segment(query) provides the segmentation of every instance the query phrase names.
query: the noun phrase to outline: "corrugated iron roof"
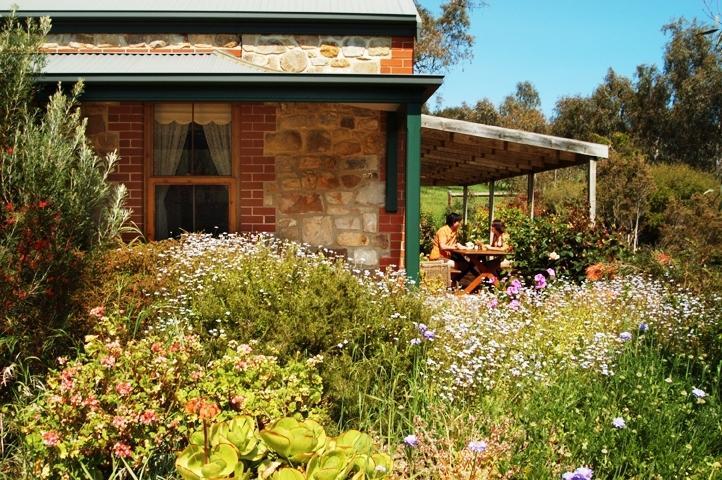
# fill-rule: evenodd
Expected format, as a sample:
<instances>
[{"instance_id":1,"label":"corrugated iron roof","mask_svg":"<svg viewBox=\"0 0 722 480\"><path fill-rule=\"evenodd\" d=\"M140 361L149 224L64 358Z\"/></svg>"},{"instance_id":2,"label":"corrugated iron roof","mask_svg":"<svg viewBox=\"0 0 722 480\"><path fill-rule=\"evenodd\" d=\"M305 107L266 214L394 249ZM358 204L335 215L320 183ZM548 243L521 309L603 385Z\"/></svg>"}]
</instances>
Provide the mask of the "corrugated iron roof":
<instances>
[{"instance_id":1,"label":"corrugated iron roof","mask_svg":"<svg viewBox=\"0 0 722 480\"><path fill-rule=\"evenodd\" d=\"M141 74L228 74L267 73L271 71L219 53L194 53L190 54L47 54L47 63L42 72L47 75L59 75L72 73L93 75L118 74L131 72Z\"/></svg>"},{"instance_id":2,"label":"corrugated iron roof","mask_svg":"<svg viewBox=\"0 0 722 480\"><path fill-rule=\"evenodd\" d=\"M24 0L20 2L16 0L1 0L0 10L9 11L13 5L18 3L22 12L38 12L62 14L73 12L96 12L109 14L124 12L138 12L217 13L285 13L359 15L385 15L418 16L413 0L270 0L205 0L201 2L197 0L125 0L118 2L100 2L96 0Z\"/></svg>"}]
</instances>

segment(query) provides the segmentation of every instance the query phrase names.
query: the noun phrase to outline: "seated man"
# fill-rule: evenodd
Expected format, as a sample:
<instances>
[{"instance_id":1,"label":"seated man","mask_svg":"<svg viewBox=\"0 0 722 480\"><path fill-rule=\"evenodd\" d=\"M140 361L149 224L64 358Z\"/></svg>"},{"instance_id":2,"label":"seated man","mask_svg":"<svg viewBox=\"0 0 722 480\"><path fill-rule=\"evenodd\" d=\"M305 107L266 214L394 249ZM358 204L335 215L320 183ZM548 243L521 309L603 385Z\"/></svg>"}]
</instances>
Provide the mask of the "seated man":
<instances>
[{"instance_id":1,"label":"seated man","mask_svg":"<svg viewBox=\"0 0 722 480\"><path fill-rule=\"evenodd\" d=\"M450 250L462 248L464 247L458 242L457 237L458 231L461 225L462 218L459 214L451 213L446 216L446 224L437 231L432 242L433 247L429 257L430 260L446 259L448 265L461 271L461 278L473 268L470 263L465 260L461 255Z\"/></svg>"}]
</instances>

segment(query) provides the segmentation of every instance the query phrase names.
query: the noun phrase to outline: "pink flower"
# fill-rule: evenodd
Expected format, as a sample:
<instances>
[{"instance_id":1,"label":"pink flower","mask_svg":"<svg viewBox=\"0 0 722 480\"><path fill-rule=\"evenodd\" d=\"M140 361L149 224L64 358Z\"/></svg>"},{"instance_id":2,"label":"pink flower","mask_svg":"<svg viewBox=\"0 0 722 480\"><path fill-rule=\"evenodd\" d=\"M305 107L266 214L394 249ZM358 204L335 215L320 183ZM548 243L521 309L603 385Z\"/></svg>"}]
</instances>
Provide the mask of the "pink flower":
<instances>
[{"instance_id":1,"label":"pink flower","mask_svg":"<svg viewBox=\"0 0 722 480\"><path fill-rule=\"evenodd\" d=\"M515 299L511 301L508 306L513 310L518 310L521 304L520 304L519 300L518 300Z\"/></svg>"},{"instance_id":2,"label":"pink flower","mask_svg":"<svg viewBox=\"0 0 722 480\"><path fill-rule=\"evenodd\" d=\"M162 346L159 342L156 342L151 345L151 351L154 353L160 353L163 351L163 347Z\"/></svg>"},{"instance_id":3,"label":"pink flower","mask_svg":"<svg viewBox=\"0 0 722 480\"><path fill-rule=\"evenodd\" d=\"M117 384L115 388L116 392L120 395L122 396L126 396L130 394L132 390L132 388L129 382L122 382L118 384Z\"/></svg>"},{"instance_id":4,"label":"pink flower","mask_svg":"<svg viewBox=\"0 0 722 480\"><path fill-rule=\"evenodd\" d=\"M492 298L488 303L488 308L493 309L491 308L496 308L498 305L498 299L496 298Z\"/></svg>"},{"instance_id":5,"label":"pink flower","mask_svg":"<svg viewBox=\"0 0 722 480\"><path fill-rule=\"evenodd\" d=\"M67 368L61 372L61 383L60 387L61 391L69 391L73 389L74 385L73 377L77 372L76 368Z\"/></svg>"},{"instance_id":6,"label":"pink flower","mask_svg":"<svg viewBox=\"0 0 722 480\"><path fill-rule=\"evenodd\" d=\"M139 422L145 425L149 425L157 421L157 416L155 412L153 410L147 409L139 416Z\"/></svg>"},{"instance_id":7,"label":"pink flower","mask_svg":"<svg viewBox=\"0 0 722 480\"><path fill-rule=\"evenodd\" d=\"M88 407L92 410L96 410L99 406L99 402L97 398L92 394L86 398L82 402L84 406Z\"/></svg>"},{"instance_id":8,"label":"pink flower","mask_svg":"<svg viewBox=\"0 0 722 480\"><path fill-rule=\"evenodd\" d=\"M126 428L128 423L128 419L126 417L120 416L115 416L112 421L112 425L116 428L121 431L125 429Z\"/></svg>"},{"instance_id":9,"label":"pink flower","mask_svg":"<svg viewBox=\"0 0 722 480\"><path fill-rule=\"evenodd\" d=\"M105 311L104 306L98 306L93 308L92 308L89 313L90 316L95 317L99 319L105 315Z\"/></svg>"},{"instance_id":10,"label":"pink flower","mask_svg":"<svg viewBox=\"0 0 722 480\"><path fill-rule=\"evenodd\" d=\"M109 356L104 356L101 360L101 364L107 368L112 368L115 366L116 362L116 358L111 355L107 355Z\"/></svg>"},{"instance_id":11,"label":"pink flower","mask_svg":"<svg viewBox=\"0 0 722 480\"><path fill-rule=\"evenodd\" d=\"M132 452L130 446L123 442L116 442L113 447L113 454L121 458L127 458L131 456Z\"/></svg>"},{"instance_id":12,"label":"pink flower","mask_svg":"<svg viewBox=\"0 0 722 480\"><path fill-rule=\"evenodd\" d=\"M50 447L57 446L60 441L60 437L57 431L50 431L42 433L42 440L45 445Z\"/></svg>"}]
</instances>

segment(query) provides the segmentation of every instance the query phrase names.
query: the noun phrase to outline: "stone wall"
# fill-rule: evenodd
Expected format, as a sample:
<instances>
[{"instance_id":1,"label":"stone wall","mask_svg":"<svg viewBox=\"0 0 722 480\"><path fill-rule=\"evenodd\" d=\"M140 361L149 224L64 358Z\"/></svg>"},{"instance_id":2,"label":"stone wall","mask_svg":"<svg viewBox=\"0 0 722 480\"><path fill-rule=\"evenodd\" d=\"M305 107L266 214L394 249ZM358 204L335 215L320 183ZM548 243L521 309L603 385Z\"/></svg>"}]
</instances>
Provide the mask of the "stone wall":
<instances>
[{"instance_id":1,"label":"stone wall","mask_svg":"<svg viewBox=\"0 0 722 480\"><path fill-rule=\"evenodd\" d=\"M247 62L272 71L294 73L306 73L413 74L413 38L354 36L221 34L49 34L42 48L47 53L123 53L130 54L151 53L155 54L211 52L217 50L239 57Z\"/></svg>"},{"instance_id":2,"label":"stone wall","mask_svg":"<svg viewBox=\"0 0 722 480\"><path fill-rule=\"evenodd\" d=\"M385 131L383 114L377 111L338 105L282 104L278 107L276 131L265 134L264 153L275 157L276 179L266 186L265 204L277 208L276 232L279 236L345 252L351 260L366 266L379 266L382 258L390 255L390 234L379 230L379 219L385 203L385 184L380 177L380 163L385 161Z\"/></svg>"}]
</instances>

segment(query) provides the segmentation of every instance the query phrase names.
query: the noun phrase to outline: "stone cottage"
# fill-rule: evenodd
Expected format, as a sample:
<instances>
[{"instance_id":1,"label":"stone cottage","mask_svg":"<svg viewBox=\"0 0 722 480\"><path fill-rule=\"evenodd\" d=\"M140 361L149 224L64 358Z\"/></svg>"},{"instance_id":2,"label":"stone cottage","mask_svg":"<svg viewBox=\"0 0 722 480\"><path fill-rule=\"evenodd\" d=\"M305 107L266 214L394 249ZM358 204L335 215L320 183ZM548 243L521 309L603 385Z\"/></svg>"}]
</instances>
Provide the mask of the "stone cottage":
<instances>
[{"instance_id":1,"label":"stone cottage","mask_svg":"<svg viewBox=\"0 0 722 480\"><path fill-rule=\"evenodd\" d=\"M148 239L165 239L187 231L271 232L277 236L344 251L352 261L367 267L399 266L418 270L418 231L420 143L420 107L441 84L441 76L413 75L413 48L420 21L413 0L300 0L248 1L210 0L192 3L167 0L108 3L86 0L28 0L21 3L18 16L51 16L54 27L42 48L49 58L41 81L51 90L59 81L68 87L81 78L86 82L81 108L88 120L87 133L100 154L117 150L121 160L111 179L127 185L132 218ZM406 217L414 219L406 230ZM0 9L9 12L9 2Z\"/></svg>"}]
</instances>

